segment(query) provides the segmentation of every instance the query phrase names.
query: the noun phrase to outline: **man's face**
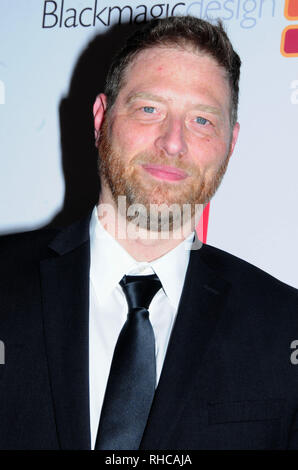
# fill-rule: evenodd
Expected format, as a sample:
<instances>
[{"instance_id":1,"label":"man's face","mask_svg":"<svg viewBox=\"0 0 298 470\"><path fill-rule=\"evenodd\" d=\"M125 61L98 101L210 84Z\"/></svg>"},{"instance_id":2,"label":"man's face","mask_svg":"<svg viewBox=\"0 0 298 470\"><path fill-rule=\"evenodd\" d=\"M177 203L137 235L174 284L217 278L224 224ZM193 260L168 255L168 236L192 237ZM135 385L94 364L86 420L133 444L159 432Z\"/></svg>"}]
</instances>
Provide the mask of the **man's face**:
<instances>
[{"instance_id":1,"label":"man's face","mask_svg":"<svg viewBox=\"0 0 298 470\"><path fill-rule=\"evenodd\" d=\"M126 196L128 205L139 203L144 205L149 212L150 204L177 204L182 208L182 204L191 204L194 215L194 205L207 203L219 185L234 147L238 133L238 123L232 130L230 124L230 89L222 68L210 57L181 49L155 47L139 53L126 72L125 81L109 114L102 127L99 145L101 183L104 190L109 192L116 203L120 195Z\"/></svg>"}]
</instances>

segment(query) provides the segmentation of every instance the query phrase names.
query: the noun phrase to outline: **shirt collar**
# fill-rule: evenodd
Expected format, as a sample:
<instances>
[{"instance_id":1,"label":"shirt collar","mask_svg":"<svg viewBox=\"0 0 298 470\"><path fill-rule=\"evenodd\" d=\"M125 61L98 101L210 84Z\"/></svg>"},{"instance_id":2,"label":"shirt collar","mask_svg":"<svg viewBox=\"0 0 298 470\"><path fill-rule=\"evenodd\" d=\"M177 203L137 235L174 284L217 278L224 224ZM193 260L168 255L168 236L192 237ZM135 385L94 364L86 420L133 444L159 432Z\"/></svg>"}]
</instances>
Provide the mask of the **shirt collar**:
<instances>
[{"instance_id":1,"label":"shirt collar","mask_svg":"<svg viewBox=\"0 0 298 470\"><path fill-rule=\"evenodd\" d=\"M118 242L115 238L108 233L102 225L98 217L97 207L95 206L90 219L90 250L91 254L90 277L96 290L99 301L103 301L110 295L112 291L122 278L124 274L138 274L140 275L156 273L160 280L164 290L172 305L177 309L182 291L186 272L189 260L191 246L193 241L194 231L185 239L173 249L159 258L150 262L140 262L134 259Z\"/></svg>"}]
</instances>

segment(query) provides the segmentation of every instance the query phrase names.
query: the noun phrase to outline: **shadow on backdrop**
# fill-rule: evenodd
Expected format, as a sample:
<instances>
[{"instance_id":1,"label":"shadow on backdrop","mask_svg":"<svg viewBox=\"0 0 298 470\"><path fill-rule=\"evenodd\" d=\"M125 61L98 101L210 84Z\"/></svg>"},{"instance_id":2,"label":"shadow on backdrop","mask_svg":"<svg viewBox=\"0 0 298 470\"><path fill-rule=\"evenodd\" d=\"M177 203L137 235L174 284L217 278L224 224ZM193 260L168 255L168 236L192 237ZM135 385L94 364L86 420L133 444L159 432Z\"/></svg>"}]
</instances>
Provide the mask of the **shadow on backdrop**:
<instances>
[{"instance_id":1,"label":"shadow on backdrop","mask_svg":"<svg viewBox=\"0 0 298 470\"><path fill-rule=\"evenodd\" d=\"M124 43L127 36L131 35L140 26L129 24L122 24L111 27L108 32L96 36L88 45L79 58L72 76L68 95L62 99L59 108L61 136L62 165L65 183L65 195L62 209L45 228L62 227L80 218L97 203L100 188L97 163L98 154L94 144L94 132L92 108L96 96L104 90L105 78L112 58L116 51L120 49Z\"/></svg>"}]
</instances>

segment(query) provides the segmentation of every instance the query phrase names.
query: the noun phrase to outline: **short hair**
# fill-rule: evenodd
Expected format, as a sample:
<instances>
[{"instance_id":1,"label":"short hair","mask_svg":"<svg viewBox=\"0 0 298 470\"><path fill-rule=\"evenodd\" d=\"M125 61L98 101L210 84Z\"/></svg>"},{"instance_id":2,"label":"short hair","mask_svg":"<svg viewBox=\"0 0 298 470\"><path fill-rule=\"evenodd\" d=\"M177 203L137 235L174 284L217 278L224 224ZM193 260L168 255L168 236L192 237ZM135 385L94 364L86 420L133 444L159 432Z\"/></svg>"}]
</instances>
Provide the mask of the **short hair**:
<instances>
[{"instance_id":1,"label":"short hair","mask_svg":"<svg viewBox=\"0 0 298 470\"><path fill-rule=\"evenodd\" d=\"M108 109L111 109L116 100L118 94L124 83L125 73L129 64L133 61L137 54L146 49L158 46L162 47L167 46L171 47L186 48L190 46L196 51L204 53L215 59L218 64L224 68L231 92L230 122L233 127L237 120L239 89L239 84L241 60L237 53L235 52L222 24L221 20L217 20L217 24L212 24L204 20L191 16L178 16L163 19L153 20L146 24L142 28L137 30L132 36L128 38L125 44L114 57L108 72L104 91L107 97L107 103Z\"/></svg>"}]
</instances>

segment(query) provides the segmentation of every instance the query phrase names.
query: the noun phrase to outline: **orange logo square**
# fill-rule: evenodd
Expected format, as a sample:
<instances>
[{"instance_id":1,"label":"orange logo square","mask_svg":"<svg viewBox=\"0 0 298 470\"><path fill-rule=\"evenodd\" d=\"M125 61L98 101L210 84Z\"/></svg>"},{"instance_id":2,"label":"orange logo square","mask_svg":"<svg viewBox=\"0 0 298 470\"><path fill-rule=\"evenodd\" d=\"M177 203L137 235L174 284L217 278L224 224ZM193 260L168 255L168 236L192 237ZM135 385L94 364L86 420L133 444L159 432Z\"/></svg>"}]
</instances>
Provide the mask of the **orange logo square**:
<instances>
[{"instance_id":1,"label":"orange logo square","mask_svg":"<svg viewBox=\"0 0 298 470\"><path fill-rule=\"evenodd\" d=\"M284 13L285 17L289 20L298 20L298 0L286 0Z\"/></svg>"}]
</instances>

